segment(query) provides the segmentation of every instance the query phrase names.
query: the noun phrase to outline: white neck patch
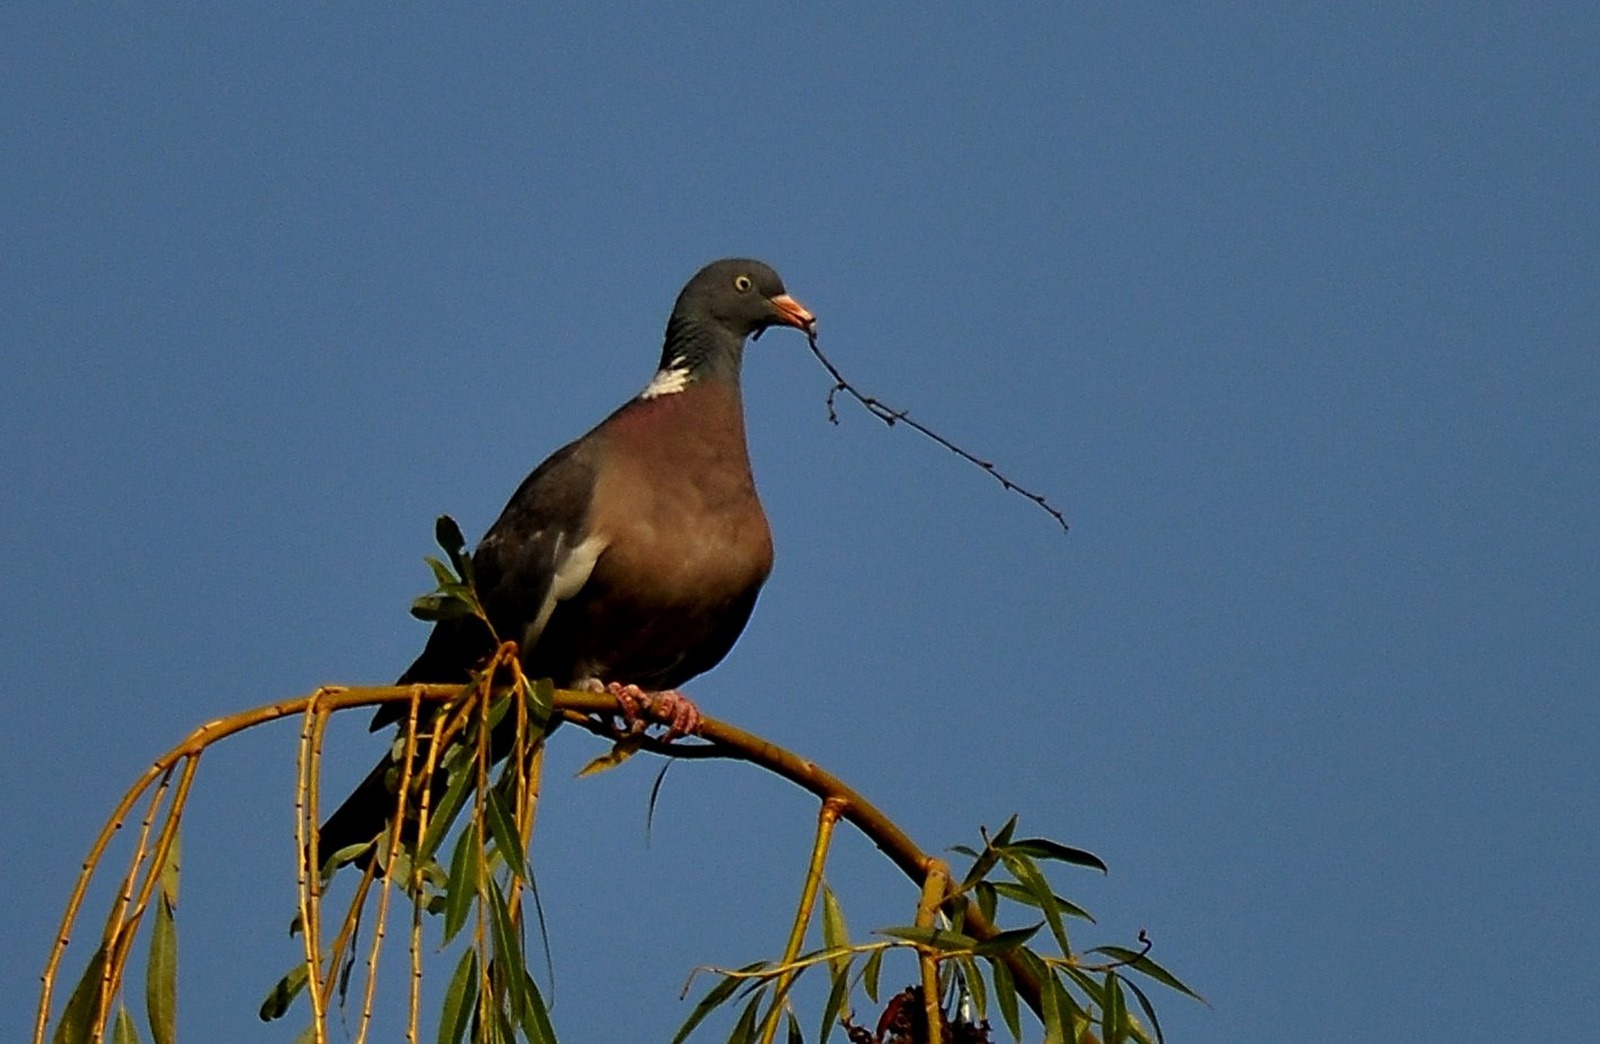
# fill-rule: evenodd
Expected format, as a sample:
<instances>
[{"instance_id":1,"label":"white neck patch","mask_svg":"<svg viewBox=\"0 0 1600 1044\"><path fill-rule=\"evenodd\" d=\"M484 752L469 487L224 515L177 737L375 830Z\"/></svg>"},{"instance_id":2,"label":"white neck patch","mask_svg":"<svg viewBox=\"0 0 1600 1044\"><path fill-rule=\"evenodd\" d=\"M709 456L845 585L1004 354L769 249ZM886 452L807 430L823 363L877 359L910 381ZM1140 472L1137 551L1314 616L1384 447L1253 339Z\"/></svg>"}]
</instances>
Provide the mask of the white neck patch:
<instances>
[{"instance_id":1,"label":"white neck patch","mask_svg":"<svg viewBox=\"0 0 1600 1044\"><path fill-rule=\"evenodd\" d=\"M651 381L641 393L640 398L648 400L664 395L673 394L683 391L691 381L691 371L684 364L685 360L680 356L672 360L669 366L658 371Z\"/></svg>"}]
</instances>

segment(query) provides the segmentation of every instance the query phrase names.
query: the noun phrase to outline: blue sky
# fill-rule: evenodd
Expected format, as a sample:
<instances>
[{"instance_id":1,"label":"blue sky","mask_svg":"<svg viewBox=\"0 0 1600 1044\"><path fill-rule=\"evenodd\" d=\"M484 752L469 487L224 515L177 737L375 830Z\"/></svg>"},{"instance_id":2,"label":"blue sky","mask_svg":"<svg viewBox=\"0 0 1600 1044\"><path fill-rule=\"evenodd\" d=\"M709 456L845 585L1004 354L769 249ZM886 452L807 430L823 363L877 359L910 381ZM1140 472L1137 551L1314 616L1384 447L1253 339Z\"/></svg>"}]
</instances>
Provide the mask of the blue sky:
<instances>
[{"instance_id":1,"label":"blue sky","mask_svg":"<svg viewBox=\"0 0 1600 1044\"><path fill-rule=\"evenodd\" d=\"M0 15L0 489L0 538L11 553L0 666L11 687L0 814L9 853L1 1023L18 1036L72 876L117 794L197 722L331 682L386 682L408 663L426 632L406 615L440 511L480 534L526 471L648 381L674 293L703 261L735 253L769 259L820 320L823 347L854 381L984 454L1067 509L1072 533L934 446L848 408L826 423L827 380L795 333L776 330L746 354L751 447L779 561L746 634L724 664L689 687L704 709L813 757L859 787L932 849L1020 813L1025 828L1098 852L1111 876L1065 875L1060 888L1101 916L1081 941L1127 943L1140 928L1214 1007L1161 998L1170 1041L1346 1040L1353 1026L1408 1040L1599 1039L1600 733L1596 519L1600 512L1600 16L1591 5L1083 6L765 10L758 5L292 9L248 3L178 11L14 3ZM741 963L780 952L815 809L793 788L730 765L683 765L670 774L647 846L648 765L572 781L594 744L561 735L533 849L551 921L562 1039L664 1039L688 1010L676 993L693 964ZM291 725L221 746L203 763L186 833L180 1019L186 1039L288 1041L295 1027L253 1020L262 993L294 961ZM856 932L909 920L915 897L864 843L843 840L829 874ZM362 775L381 746L352 719L331 740L329 790Z\"/></svg>"}]
</instances>

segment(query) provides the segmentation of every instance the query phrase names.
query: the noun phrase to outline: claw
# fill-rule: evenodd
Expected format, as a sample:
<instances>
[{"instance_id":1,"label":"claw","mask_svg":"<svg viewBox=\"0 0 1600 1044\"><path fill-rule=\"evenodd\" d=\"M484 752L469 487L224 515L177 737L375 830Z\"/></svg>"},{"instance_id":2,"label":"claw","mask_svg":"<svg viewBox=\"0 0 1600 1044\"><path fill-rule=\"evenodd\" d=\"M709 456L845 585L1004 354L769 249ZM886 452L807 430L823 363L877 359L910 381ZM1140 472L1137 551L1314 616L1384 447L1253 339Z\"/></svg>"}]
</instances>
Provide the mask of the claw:
<instances>
[{"instance_id":1,"label":"claw","mask_svg":"<svg viewBox=\"0 0 1600 1044\"><path fill-rule=\"evenodd\" d=\"M618 700L621 712L631 731L641 731L650 724L667 725L666 740L697 734L702 716L694 702L675 689L649 693L636 685L612 682L604 688Z\"/></svg>"}]
</instances>

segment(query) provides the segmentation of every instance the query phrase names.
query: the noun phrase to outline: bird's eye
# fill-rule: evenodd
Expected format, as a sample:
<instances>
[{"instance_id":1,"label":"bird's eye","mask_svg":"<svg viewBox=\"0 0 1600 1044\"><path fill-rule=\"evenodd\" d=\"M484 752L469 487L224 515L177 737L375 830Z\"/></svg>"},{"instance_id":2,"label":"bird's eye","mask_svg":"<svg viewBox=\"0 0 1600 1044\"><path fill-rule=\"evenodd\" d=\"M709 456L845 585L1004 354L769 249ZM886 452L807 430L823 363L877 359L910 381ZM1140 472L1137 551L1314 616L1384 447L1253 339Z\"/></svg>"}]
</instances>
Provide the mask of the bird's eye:
<instances>
[{"instance_id":1,"label":"bird's eye","mask_svg":"<svg viewBox=\"0 0 1600 1044\"><path fill-rule=\"evenodd\" d=\"M741 274L735 277L733 284L737 292L744 293L749 291L753 287L753 282L749 276Z\"/></svg>"}]
</instances>

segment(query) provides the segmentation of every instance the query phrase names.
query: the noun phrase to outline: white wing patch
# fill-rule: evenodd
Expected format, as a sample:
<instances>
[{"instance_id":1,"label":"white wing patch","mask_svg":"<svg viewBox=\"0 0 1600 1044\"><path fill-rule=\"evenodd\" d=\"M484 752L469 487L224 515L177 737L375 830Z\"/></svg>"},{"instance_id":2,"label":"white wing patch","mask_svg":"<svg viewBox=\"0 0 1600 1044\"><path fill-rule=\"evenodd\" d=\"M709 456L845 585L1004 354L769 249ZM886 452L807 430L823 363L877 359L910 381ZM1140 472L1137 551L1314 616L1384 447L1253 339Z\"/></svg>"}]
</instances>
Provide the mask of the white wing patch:
<instances>
[{"instance_id":1,"label":"white wing patch","mask_svg":"<svg viewBox=\"0 0 1600 1044\"><path fill-rule=\"evenodd\" d=\"M527 650L533 647L546 625L558 602L571 598L587 583L598 559L609 543L608 539L597 534L588 537L570 550L564 549L564 540L559 535L552 555L554 572L549 590L536 618L525 630L522 637L522 649Z\"/></svg>"}]
</instances>

